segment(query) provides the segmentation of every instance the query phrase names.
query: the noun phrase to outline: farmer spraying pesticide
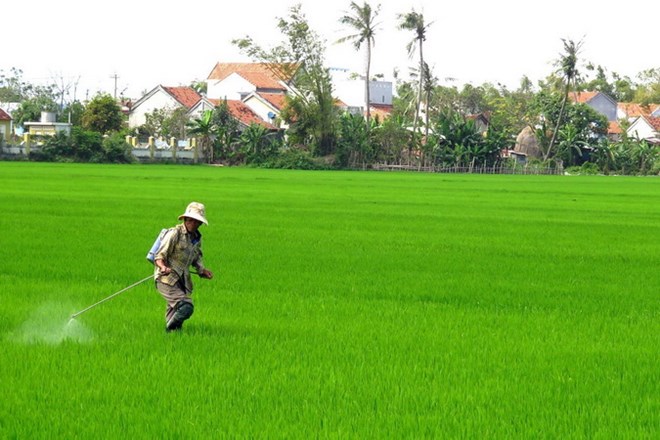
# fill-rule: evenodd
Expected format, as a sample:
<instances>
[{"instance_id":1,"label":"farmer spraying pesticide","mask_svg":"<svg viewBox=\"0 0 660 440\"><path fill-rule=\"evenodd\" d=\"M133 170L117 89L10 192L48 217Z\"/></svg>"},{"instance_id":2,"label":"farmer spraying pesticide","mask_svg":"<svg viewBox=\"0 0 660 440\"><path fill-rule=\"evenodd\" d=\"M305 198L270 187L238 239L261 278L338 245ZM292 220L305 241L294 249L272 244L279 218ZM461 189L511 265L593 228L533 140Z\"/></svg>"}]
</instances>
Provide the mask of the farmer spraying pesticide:
<instances>
[{"instance_id":1,"label":"farmer spraying pesticide","mask_svg":"<svg viewBox=\"0 0 660 440\"><path fill-rule=\"evenodd\" d=\"M153 252L153 260L155 267L154 275L156 287L167 303L165 319L167 332L181 330L184 322L192 316L194 308L191 296L193 288L190 270L191 265L196 269L199 276L208 279L213 278L213 273L204 267L202 256L201 243L202 236L198 229L202 223L208 225L205 215L205 208L203 204L196 202L191 202L187 207L185 212L177 218L184 222L162 232L159 244ZM151 259L151 253L147 258Z\"/></svg>"}]
</instances>

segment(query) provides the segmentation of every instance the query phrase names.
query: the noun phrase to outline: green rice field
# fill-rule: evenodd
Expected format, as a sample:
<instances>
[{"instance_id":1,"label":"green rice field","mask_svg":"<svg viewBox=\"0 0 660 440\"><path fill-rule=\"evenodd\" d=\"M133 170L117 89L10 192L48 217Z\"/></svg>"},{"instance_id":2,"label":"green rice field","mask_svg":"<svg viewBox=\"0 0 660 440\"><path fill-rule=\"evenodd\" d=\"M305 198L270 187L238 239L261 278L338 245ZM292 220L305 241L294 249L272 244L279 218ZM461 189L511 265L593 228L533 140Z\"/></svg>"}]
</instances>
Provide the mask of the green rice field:
<instances>
[{"instance_id":1,"label":"green rice field","mask_svg":"<svg viewBox=\"0 0 660 440\"><path fill-rule=\"evenodd\" d=\"M501 176L383 172L317 172L200 166L51 164L0 162L1 289L0 439L215 439L222 438L345 439L660 439L660 180L656 178L583 176ZM216 273L213 280L194 278L195 313L179 334L164 332L165 303L151 282L145 282L69 321L71 315L153 273L145 256L160 229L174 225L190 200L205 203L209 225L202 227L205 264Z\"/></svg>"}]
</instances>

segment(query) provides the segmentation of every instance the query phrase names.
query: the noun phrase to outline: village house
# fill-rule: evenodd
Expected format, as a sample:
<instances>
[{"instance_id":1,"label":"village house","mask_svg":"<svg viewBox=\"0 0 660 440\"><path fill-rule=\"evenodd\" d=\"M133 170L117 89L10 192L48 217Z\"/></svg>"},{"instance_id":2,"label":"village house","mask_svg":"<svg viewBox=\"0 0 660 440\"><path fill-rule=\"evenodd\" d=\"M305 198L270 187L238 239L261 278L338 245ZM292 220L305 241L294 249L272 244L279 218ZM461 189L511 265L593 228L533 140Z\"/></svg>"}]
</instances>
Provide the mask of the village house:
<instances>
[{"instance_id":1,"label":"village house","mask_svg":"<svg viewBox=\"0 0 660 440\"><path fill-rule=\"evenodd\" d=\"M627 135L632 138L641 140L645 140L651 143L660 145L660 117L646 116L639 116L630 126L627 131Z\"/></svg>"},{"instance_id":2,"label":"village house","mask_svg":"<svg viewBox=\"0 0 660 440\"><path fill-rule=\"evenodd\" d=\"M364 76L352 73L346 69L332 68L330 70L333 86L333 91L336 98L342 103L341 108L350 113L357 114L366 114L365 104L366 100L366 95ZM369 80L369 92L370 114L378 116L381 120L391 114L393 101L393 84L389 81Z\"/></svg>"},{"instance_id":3,"label":"village house","mask_svg":"<svg viewBox=\"0 0 660 440\"><path fill-rule=\"evenodd\" d=\"M31 136L53 136L60 132L70 136L72 124L68 123L60 123L56 122L56 114L53 112L41 112L40 122L24 122L23 125L27 133Z\"/></svg>"},{"instance_id":4,"label":"village house","mask_svg":"<svg viewBox=\"0 0 660 440\"><path fill-rule=\"evenodd\" d=\"M211 99L204 97L188 112L192 118L199 118L204 111L211 110L225 102L227 103L228 110L234 119L236 119L242 129L246 128L252 124L260 125L269 130L277 130L277 127L270 123L264 120L242 101L238 100L229 100Z\"/></svg>"},{"instance_id":5,"label":"village house","mask_svg":"<svg viewBox=\"0 0 660 440\"><path fill-rule=\"evenodd\" d=\"M206 110L212 109L215 104L224 100L228 102L230 111L243 127L253 123L258 123L269 129L285 129L289 126L279 118L287 96L295 92L290 84L296 73L297 66L290 64L249 63L216 63L206 80L207 90L204 97L189 87L167 87L159 85L133 104L129 113L129 127L134 128L144 124L146 120L145 115L158 109L186 107L190 117L197 118ZM358 76L350 75L346 69L333 69L333 83L340 108L346 111L365 114L364 105L364 81ZM370 113L381 120L389 116L392 110L392 83L385 81L370 81Z\"/></svg>"},{"instance_id":6,"label":"village house","mask_svg":"<svg viewBox=\"0 0 660 440\"><path fill-rule=\"evenodd\" d=\"M652 105L644 105L636 103L624 102L619 102L617 108L617 119L632 122L640 116L652 117L653 116L660 117L660 105L650 104Z\"/></svg>"},{"instance_id":7,"label":"village house","mask_svg":"<svg viewBox=\"0 0 660 440\"><path fill-rule=\"evenodd\" d=\"M151 113L155 110L165 109L172 110L183 107L188 111L203 98L196 90L191 87L185 86L170 87L158 85L133 104L129 111L128 122L129 128L136 128L146 123L146 115Z\"/></svg>"},{"instance_id":8,"label":"village house","mask_svg":"<svg viewBox=\"0 0 660 440\"><path fill-rule=\"evenodd\" d=\"M9 143L11 136L13 127L12 126L12 118L7 112L0 108L0 145L4 143Z\"/></svg>"}]
</instances>

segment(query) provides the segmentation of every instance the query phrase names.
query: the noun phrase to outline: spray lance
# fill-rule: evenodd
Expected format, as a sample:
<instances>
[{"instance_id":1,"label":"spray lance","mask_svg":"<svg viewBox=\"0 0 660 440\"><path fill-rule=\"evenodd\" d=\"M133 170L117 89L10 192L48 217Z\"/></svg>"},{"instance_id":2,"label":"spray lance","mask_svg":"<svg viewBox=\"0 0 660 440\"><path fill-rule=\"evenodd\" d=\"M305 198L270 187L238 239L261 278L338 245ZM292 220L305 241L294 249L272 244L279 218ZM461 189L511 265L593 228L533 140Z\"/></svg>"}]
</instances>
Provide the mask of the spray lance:
<instances>
[{"instance_id":1,"label":"spray lance","mask_svg":"<svg viewBox=\"0 0 660 440\"><path fill-rule=\"evenodd\" d=\"M73 321L77 317L82 314L95 307L134 287L147 281L154 278L154 274L147 277L128 286L97 302L78 312L71 315L69 323Z\"/></svg>"}]
</instances>

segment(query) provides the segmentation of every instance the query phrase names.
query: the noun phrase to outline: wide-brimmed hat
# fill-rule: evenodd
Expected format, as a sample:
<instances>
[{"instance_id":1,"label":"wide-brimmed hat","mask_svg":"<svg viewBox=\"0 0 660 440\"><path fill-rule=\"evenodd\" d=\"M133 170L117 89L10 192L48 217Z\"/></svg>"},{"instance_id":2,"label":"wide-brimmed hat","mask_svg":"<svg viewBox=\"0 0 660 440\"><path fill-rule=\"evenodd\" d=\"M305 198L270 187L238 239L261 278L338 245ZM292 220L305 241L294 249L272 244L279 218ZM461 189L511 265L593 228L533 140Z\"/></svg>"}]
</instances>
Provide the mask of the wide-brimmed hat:
<instances>
[{"instance_id":1,"label":"wide-brimmed hat","mask_svg":"<svg viewBox=\"0 0 660 440\"><path fill-rule=\"evenodd\" d=\"M178 217L179 221L180 220L186 217L194 219L199 221L207 225L208 225L208 221L206 220L205 213L205 207L202 203L196 202L191 202L187 207L185 212Z\"/></svg>"}]
</instances>

